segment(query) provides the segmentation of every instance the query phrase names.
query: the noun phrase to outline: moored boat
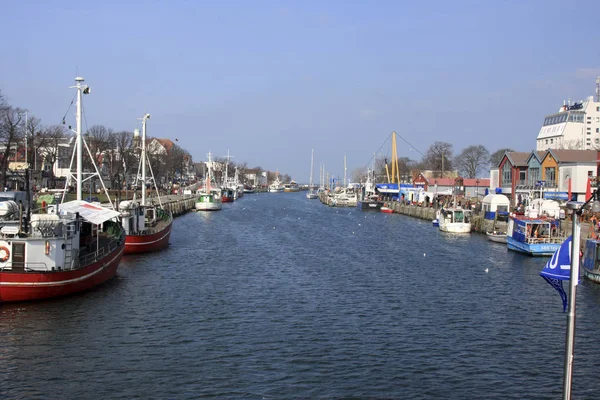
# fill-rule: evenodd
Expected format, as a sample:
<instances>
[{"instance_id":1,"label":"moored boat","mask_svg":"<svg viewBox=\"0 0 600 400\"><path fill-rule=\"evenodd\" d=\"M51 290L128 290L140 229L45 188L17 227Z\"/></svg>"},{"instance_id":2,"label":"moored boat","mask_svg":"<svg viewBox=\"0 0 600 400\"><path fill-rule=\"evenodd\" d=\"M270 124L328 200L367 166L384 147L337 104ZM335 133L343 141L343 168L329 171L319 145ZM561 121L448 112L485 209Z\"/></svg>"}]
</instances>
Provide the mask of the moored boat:
<instances>
[{"instance_id":1,"label":"moored boat","mask_svg":"<svg viewBox=\"0 0 600 400\"><path fill-rule=\"evenodd\" d=\"M506 233L502 233L494 231L492 232L486 232L486 235L488 239L489 240L496 243L506 244L507 242L507 237Z\"/></svg>"},{"instance_id":2,"label":"moored boat","mask_svg":"<svg viewBox=\"0 0 600 400\"><path fill-rule=\"evenodd\" d=\"M318 195L313 184L313 177L314 157L314 149L312 149L311 152L311 168L309 184L308 188L309 188L308 192L306 194L306 198L309 199L317 199Z\"/></svg>"},{"instance_id":3,"label":"moored boat","mask_svg":"<svg viewBox=\"0 0 600 400\"><path fill-rule=\"evenodd\" d=\"M204 188L200 191L198 193L199 196L195 204L196 211L217 211L222 209L222 198L221 191L217 189L211 189L212 169L212 165L211 154L209 151L208 156L207 171L205 179Z\"/></svg>"},{"instance_id":4,"label":"moored boat","mask_svg":"<svg viewBox=\"0 0 600 400\"><path fill-rule=\"evenodd\" d=\"M271 193L275 193L282 192L284 191L284 187L281 183L280 179L279 178L279 174L280 173L276 172L276 177L269 187L268 191Z\"/></svg>"},{"instance_id":5,"label":"moored boat","mask_svg":"<svg viewBox=\"0 0 600 400\"><path fill-rule=\"evenodd\" d=\"M471 233L471 226L469 213L461 208L450 208L448 209L442 209L437 211L437 217L440 231L450 233Z\"/></svg>"},{"instance_id":6,"label":"moored boat","mask_svg":"<svg viewBox=\"0 0 600 400\"><path fill-rule=\"evenodd\" d=\"M221 197L222 203L227 203L234 202L235 198L235 194L233 189L228 187L225 187L221 188Z\"/></svg>"},{"instance_id":7,"label":"moored boat","mask_svg":"<svg viewBox=\"0 0 600 400\"><path fill-rule=\"evenodd\" d=\"M584 277L596 283L600 284L600 240L596 239L587 239L585 245L585 249L583 258L582 267Z\"/></svg>"},{"instance_id":8,"label":"moored boat","mask_svg":"<svg viewBox=\"0 0 600 400\"><path fill-rule=\"evenodd\" d=\"M384 205L385 206L380 207L380 212L387 213L393 213L393 210L390 208Z\"/></svg>"},{"instance_id":9,"label":"moored boat","mask_svg":"<svg viewBox=\"0 0 600 400\"><path fill-rule=\"evenodd\" d=\"M509 222L507 232L507 245L508 249L533 256L552 256L560 247L566 238L559 230L559 220L552 218L542 217L536 218L517 215L509 216Z\"/></svg>"},{"instance_id":10,"label":"moored boat","mask_svg":"<svg viewBox=\"0 0 600 400\"><path fill-rule=\"evenodd\" d=\"M141 157L141 177L138 177L142 187L141 204L135 200L135 195L133 201L124 201L119 204L119 209L121 213L122 225L126 233L125 244L125 254L143 253L164 250L168 245L172 227L173 219L172 214L163 208L158 190L156 192L158 204L146 202L146 186L147 182L146 169L146 121L150 118L150 114L146 113L142 118ZM152 173L149 181L156 187ZM136 179L135 187L138 187L138 179Z\"/></svg>"},{"instance_id":11,"label":"moored boat","mask_svg":"<svg viewBox=\"0 0 600 400\"><path fill-rule=\"evenodd\" d=\"M75 175L70 174L65 186L70 185L72 177L76 179L77 200L66 202L48 209L47 213L42 210L33 211L31 207L30 192L26 192L27 201L19 207L14 200L6 200L1 208L3 213L0 223L0 302L25 301L45 299L68 295L88 290L105 282L114 277L123 254L125 242L124 232L117 220L118 212L82 200L82 130L82 95L90 92L82 77L76 77L77 99L77 120L75 153L77 157L77 171ZM26 189L29 189L29 171L25 169Z\"/></svg>"}]
</instances>

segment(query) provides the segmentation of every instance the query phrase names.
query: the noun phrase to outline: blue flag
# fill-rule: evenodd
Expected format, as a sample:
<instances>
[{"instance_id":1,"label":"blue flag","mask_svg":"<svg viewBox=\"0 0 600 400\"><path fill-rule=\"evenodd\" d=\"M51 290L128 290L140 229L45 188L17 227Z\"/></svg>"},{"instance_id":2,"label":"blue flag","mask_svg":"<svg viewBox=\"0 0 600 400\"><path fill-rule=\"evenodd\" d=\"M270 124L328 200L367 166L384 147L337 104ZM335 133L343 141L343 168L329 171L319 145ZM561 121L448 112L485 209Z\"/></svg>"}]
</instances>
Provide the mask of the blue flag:
<instances>
[{"instance_id":1,"label":"blue flag","mask_svg":"<svg viewBox=\"0 0 600 400\"><path fill-rule=\"evenodd\" d=\"M555 252L550 260L546 264L540 275L559 292L563 303L563 311L566 312L567 306L567 295L563 288L562 281L570 279L571 261L572 236L569 236L561 245L559 249Z\"/></svg>"}]
</instances>

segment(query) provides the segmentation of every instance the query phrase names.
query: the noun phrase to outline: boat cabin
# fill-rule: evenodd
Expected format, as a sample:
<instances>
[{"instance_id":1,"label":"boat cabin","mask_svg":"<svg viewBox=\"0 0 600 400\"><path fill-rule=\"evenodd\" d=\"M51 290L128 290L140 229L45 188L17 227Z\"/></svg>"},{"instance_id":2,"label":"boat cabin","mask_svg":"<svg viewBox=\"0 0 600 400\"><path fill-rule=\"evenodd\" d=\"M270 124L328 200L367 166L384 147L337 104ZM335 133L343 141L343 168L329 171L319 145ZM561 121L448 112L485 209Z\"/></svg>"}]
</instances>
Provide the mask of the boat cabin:
<instances>
[{"instance_id":1,"label":"boat cabin","mask_svg":"<svg viewBox=\"0 0 600 400\"><path fill-rule=\"evenodd\" d=\"M469 223L471 218L471 212L467 210L461 209L441 209L440 217L445 219L445 224L452 223Z\"/></svg>"},{"instance_id":2,"label":"boat cabin","mask_svg":"<svg viewBox=\"0 0 600 400\"><path fill-rule=\"evenodd\" d=\"M508 235L514 239L522 243L534 244L541 243L554 243L558 240L560 240L559 229L559 221L554 219L542 219L520 218L511 218L509 222Z\"/></svg>"},{"instance_id":3,"label":"boat cabin","mask_svg":"<svg viewBox=\"0 0 600 400\"><path fill-rule=\"evenodd\" d=\"M483 198L482 203L482 209L484 213L484 218L488 220L494 220L497 213L508 213L510 205L510 200L505 195L499 194L489 194Z\"/></svg>"},{"instance_id":4,"label":"boat cabin","mask_svg":"<svg viewBox=\"0 0 600 400\"><path fill-rule=\"evenodd\" d=\"M143 231L146 227L146 221L145 208L135 201L126 200L120 202L119 207L121 214L122 225L125 231L126 235L131 235Z\"/></svg>"}]
</instances>

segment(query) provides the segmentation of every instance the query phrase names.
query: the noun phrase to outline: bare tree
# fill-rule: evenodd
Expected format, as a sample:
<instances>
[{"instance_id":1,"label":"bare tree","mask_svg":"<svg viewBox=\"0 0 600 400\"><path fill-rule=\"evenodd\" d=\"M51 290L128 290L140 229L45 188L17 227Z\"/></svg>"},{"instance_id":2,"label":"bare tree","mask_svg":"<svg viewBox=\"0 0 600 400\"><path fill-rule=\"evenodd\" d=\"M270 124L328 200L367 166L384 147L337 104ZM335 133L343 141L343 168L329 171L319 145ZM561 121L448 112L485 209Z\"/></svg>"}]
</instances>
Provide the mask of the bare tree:
<instances>
[{"instance_id":1,"label":"bare tree","mask_svg":"<svg viewBox=\"0 0 600 400\"><path fill-rule=\"evenodd\" d=\"M14 145L16 155L18 148L18 144L21 140L24 134L24 110L19 108L12 107L3 100L4 104L0 108L0 145L4 147L4 152L0 161L0 175L4 188L7 184L7 174L11 153Z\"/></svg>"},{"instance_id":2,"label":"bare tree","mask_svg":"<svg viewBox=\"0 0 600 400\"><path fill-rule=\"evenodd\" d=\"M133 140L133 132L121 131L119 132L113 133L113 144L115 145L116 159L118 161L115 172L117 174L123 174L125 175L134 173L137 168L137 162L138 158L136 155Z\"/></svg>"},{"instance_id":3,"label":"bare tree","mask_svg":"<svg viewBox=\"0 0 600 400\"><path fill-rule=\"evenodd\" d=\"M102 159L106 152L111 149L111 139L112 130L102 125L94 125L87 130L86 134L86 141L95 163L98 164ZM84 157L84 167L90 171L94 170L90 160L86 157ZM100 168L100 164L96 166Z\"/></svg>"},{"instance_id":4,"label":"bare tree","mask_svg":"<svg viewBox=\"0 0 600 400\"><path fill-rule=\"evenodd\" d=\"M435 177L443 177L445 172L453 169L452 161L453 145L447 142L437 141L434 144L430 145L422 161L425 167L433 171Z\"/></svg>"},{"instance_id":5,"label":"bare tree","mask_svg":"<svg viewBox=\"0 0 600 400\"><path fill-rule=\"evenodd\" d=\"M489 164L493 167L498 167L503 157L506 152L513 152L514 150L510 148L503 148L496 151L490 155Z\"/></svg>"},{"instance_id":6,"label":"bare tree","mask_svg":"<svg viewBox=\"0 0 600 400\"><path fill-rule=\"evenodd\" d=\"M459 155L455 157L454 164L460 174L464 177L469 178L473 178L477 177L477 173L485 167L489 166L490 153L483 145L472 145L462 150L462 151Z\"/></svg>"},{"instance_id":7,"label":"bare tree","mask_svg":"<svg viewBox=\"0 0 600 400\"><path fill-rule=\"evenodd\" d=\"M32 166L34 170L37 169L37 150L41 143L40 137L41 137L43 128L41 124L41 120L34 116L29 115L26 122L25 133L25 137L26 143L25 147L27 155L26 159L31 167Z\"/></svg>"}]
</instances>

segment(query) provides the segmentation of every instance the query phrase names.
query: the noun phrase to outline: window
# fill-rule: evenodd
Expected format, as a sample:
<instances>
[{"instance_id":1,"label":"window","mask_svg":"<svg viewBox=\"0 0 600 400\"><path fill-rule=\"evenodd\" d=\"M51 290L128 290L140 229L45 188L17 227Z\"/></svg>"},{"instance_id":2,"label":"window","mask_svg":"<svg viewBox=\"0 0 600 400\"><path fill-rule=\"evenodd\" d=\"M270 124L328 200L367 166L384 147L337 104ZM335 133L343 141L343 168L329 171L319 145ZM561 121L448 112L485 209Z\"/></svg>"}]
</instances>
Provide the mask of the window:
<instances>
[{"instance_id":1,"label":"window","mask_svg":"<svg viewBox=\"0 0 600 400\"><path fill-rule=\"evenodd\" d=\"M592 177L593 175L593 171L588 171L588 177Z\"/></svg>"},{"instance_id":2,"label":"window","mask_svg":"<svg viewBox=\"0 0 600 400\"><path fill-rule=\"evenodd\" d=\"M600 128L596 128L596 133L600 133Z\"/></svg>"},{"instance_id":3,"label":"window","mask_svg":"<svg viewBox=\"0 0 600 400\"><path fill-rule=\"evenodd\" d=\"M546 139L545 142L545 144L548 144L548 139Z\"/></svg>"},{"instance_id":4,"label":"window","mask_svg":"<svg viewBox=\"0 0 600 400\"><path fill-rule=\"evenodd\" d=\"M550 143L552 144L553 143L553 139L550 139Z\"/></svg>"},{"instance_id":5,"label":"window","mask_svg":"<svg viewBox=\"0 0 600 400\"><path fill-rule=\"evenodd\" d=\"M529 171L529 184L531 185L535 184L539 179L540 181L539 171L540 173L539 168L530 168Z\"/></svg>"},{"instance_id":6,"label":"window","mask_svg":"<svg viewBox=\"0 0 600 400\"><path fill-rule=\"evenodd\" d=\"M506 163L505 163L502 169L502 183L503 187L508 186L512 183L512 175L511 166L508 162Z\"/></svg>"},{"instance_id":7,"label":"window","mask_svg":"<svg viewBox=\"0 0 600 400\"><path fill-rule=\"evenodd\" d=\"M599 144L600 143L600 139L598 138L596 138L595 141L596 144Z\"/></svg>"},{"instance_id":8,"label":"window","mask_svg":"<svg viewBox=\"0 0 600 400\"><path fill-rule=\"evenodd\" d=\"M555 168L553 167L546 167L545 171L546 175L546 181L550 182L554 182L555 180Z\"/></svg>"}]
</instances>

